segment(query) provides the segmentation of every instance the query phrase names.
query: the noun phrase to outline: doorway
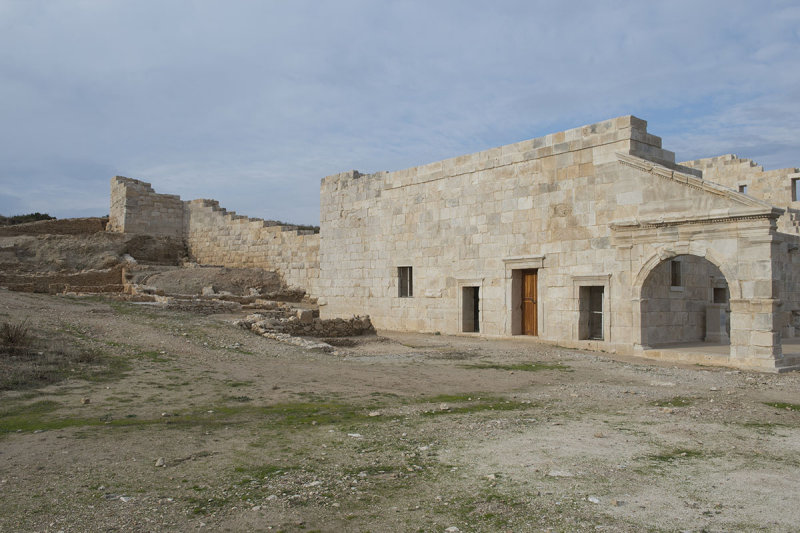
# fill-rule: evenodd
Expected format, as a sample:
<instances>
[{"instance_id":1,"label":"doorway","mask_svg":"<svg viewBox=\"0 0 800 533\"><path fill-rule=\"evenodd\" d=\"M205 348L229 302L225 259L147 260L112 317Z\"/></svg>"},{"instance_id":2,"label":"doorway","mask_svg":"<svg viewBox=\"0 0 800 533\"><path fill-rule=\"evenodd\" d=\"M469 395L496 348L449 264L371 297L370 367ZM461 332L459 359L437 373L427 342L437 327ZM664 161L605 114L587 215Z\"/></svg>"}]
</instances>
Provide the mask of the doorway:
<instances>
[{"instance_id":1,"label":"doorway","mask_svg":"<svg viewBox=\"0 0 800 533\"><path fill-rule=\"evenodd\" d=\"M522 270L521 277L521 298L522 320L522 335L538 336L538 271L535 269Z\"/></svg>"},{"instance_id":2,"label":"doorway","mask_svg":"<svg viewBox=\"0 0 800 533\"><path fill-rule=\"evenodd\" d=\"M466 286L462 288L462 332L472 332L476 333L480 331L480 311L479 286Z\"/></svg>"},{"instance_id":3,"label":"doorway","mask_svg":"<svg viewBox=\"0 0 800 533\"><path fill-rule=\"evenodd\" d=\"M579 339L588 340L604 340L604 321L603 310L604 286L582 286L579 290L579 307L580 311L579 322Z\"/></svg>"}]
</instances>

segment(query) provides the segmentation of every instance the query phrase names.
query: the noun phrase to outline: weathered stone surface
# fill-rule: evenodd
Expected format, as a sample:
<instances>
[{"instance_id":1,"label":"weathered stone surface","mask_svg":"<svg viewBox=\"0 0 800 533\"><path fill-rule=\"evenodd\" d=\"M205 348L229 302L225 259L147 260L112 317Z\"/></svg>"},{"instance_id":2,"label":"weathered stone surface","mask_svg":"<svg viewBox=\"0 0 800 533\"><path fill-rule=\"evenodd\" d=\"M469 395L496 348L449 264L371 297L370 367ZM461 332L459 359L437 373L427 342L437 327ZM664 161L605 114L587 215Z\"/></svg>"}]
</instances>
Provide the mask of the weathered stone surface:
<instances>
[{"instance_id":1,"label":"weathered stone surface","mask_svg":"<svg viewBox=\"0 0 800 533\"><path fill-rule=\"evenodd\" d=\"M388 329L504 336L533 332L540 340L582 348L634 353L662 343L700 341L706 338L707 305L721 304L711 339L730 339L731 348L723 363L766 370L800 367L800 358L782 356L781 335L794 335L800 308L800 202L796 202L798 168L767 172L750 161L728 156L676 164L674 153L662 147L661 139L647 132L645 120L624 116L526 141L399 171L363 175L356 170L326 177L321 184L321 229L318 235L228 213L213 200L180 201L178 197L156 194L148 184L120 177L113 179L110 230L178 235L185 239L190 255L200 263L270 268L279 271L288 284L306 288L319 302L323 320L305 316L273 317L252 327L294 335L343 336L357 330L354 315L369 314L369 325ZM523 280L535 270L535 293L523 299ZM523 307L536 316L523 328Z\"/></svg>"}]
</instances>

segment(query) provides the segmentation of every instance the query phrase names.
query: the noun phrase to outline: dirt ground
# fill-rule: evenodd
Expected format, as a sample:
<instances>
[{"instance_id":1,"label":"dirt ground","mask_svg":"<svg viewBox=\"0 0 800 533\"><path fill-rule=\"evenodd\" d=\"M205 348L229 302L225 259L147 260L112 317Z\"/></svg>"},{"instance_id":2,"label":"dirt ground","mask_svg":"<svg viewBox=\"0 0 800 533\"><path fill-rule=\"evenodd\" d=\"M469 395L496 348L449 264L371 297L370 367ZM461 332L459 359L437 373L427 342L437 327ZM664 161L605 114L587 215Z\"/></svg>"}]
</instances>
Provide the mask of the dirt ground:
<instances>
[{"instance_id":1,"label":"dirt ground","mask_svg":"<svg viewBox=\"0 0 800 533\"><path fill-rule=\"evenodd\" d=\"M161 310L158 306L0 291L0 322L27 320L36 336L67 336L77 347L102 353L107 368L38 389L0 392L0 531L754 531L797 531L800 520L800 374L775 375L617 359L603 354L556 348L525 339L503 340L381 332L331 354L317 353L263 338L230 325L236 317Z\"/></svg>"}]
</instances>

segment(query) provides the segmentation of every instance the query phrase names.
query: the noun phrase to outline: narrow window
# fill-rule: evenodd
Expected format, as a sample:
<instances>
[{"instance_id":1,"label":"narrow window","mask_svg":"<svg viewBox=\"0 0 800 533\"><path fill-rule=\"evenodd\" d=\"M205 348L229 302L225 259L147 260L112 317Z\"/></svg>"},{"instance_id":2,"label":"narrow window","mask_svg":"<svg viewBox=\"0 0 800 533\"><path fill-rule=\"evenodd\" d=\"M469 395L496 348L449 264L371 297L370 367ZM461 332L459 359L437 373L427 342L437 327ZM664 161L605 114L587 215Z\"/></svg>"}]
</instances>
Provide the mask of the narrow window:
<instances>
[{"instance_id":1,"label":"narrow window","mask_svg":"<svg viewBox=\"0 0 800 533\"><path fill-rule=\"evenodd\" d=\"M682 287L681 266L681 262L674 260L670 262L671 270L671 287Z\"/></svg>"},{"instance_id":2,"label":"narrow window","mask_svg":"<svg viewBox=\"0 0 800 533\"><path fill-rule=\"evenodd\" d=\"M740 193L745 194L747 194L747 188L748 188L746 184L742 184L744 185L739 185L738 189Z\"/></svg>"},{"instance_id":3,"label":"narrow window","mask_svg":"<svg viewBox=\"0 0 800 533\"><path fill-rule=\"evenodd\" d=\"M413 297L413 290L412 267L408 266L403 267L398 267L398 297Z\"/></svg>"},{"instance_id":4,"label":"narrow window","mask_svg":"<svg viewBox=\"0 0 800 533\"><path fill-rule=\"evenodd\" d=\"M800 178L792 178L791 183L792 201L794 202L799 201L798 196L798 182Z\"/></svg>"},{"instance_id":5,"label":"narrow window","mask_svg":"<svg viewBox=\"0 0 800 533\"><path fill-rule=\"evenodd\" d=\"M724 287L714 287L713 290L713 303L718 304L723 304L727 302L727 289Z\"/></svg>"}]
</instances>

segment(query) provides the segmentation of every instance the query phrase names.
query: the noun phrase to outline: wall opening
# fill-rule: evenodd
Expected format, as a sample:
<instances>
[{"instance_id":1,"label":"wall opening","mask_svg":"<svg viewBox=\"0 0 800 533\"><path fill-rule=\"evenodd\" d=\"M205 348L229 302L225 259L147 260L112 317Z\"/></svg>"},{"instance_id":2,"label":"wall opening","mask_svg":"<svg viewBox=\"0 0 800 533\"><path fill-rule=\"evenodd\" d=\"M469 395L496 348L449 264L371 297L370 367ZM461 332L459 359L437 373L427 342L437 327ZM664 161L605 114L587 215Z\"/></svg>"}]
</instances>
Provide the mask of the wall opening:
<instances>
[{"instance_id":1,"label":"wall opening","mask_svg":"<svg viewBox=\"0 0 800 533\"><path fill-rule=\"evenodd\" d=\"M726 304L728 301L728 291L726 287L713 287L713 303L718 304Z\"/></svg>"},{"instance_id":2,"label":"wall opening","mask_svg":"<svg viewBox=\"0 0 800 533\"><path fill-rule=\"evenodd\" d=\"M462 289L462 332L471 332L476 333L480 331L480 311L479 286L464 286Z\"/></svg>"},{"instance_id":3,"label":"wall opening","mask_svg":"<svg viewBox=\"0 0 800 533\"><path fill-rule=\"evenodd\" d=\"M711 342L728 343L730 328L729 290L727 281L719 268L705 258L692 255L680 255L662 261L649 273L642 286L641 299L641 323L642 345L650 347L660 345L678 343ZM680 285L676 287L675 270L676 263L680 273Z\"/></svg>"},{"instance_id":4,"label":"wall opening","mask_svg":"<svg viewBox=\"0 0 800 533\"><path fill-rule=\"evenodd\" d=\"M512 335L523 335L538 336L539 311L538 292L538 269L513 269L512 274L512 297L511 301L512 321Z\"/></svg>"},{"instance_id":5,"label":"wall opening","mask_svg":"<svg viewBox=\"0 0 800 533\"><path fill-rule=\"evenodd\" d=\"M603 310L604 292L604 286L581 286L579 289L579 340L604 340L604 314Z\"/></svg>"},{"instance_id":6,"label":"wall opening","mask_svg":"<svg viewBox=\"0 0 800 533\"><path fill-rule=\"evenodd\" d=\"M413 280L412 267L408 266L404 266L402 267L398 267L398 297L413 297Z\"/></svg>"},{"instance_id":7,"label":"wall opening","mask_svg":"<svg viewBox=\"0 0 800 533\"><path fill-rule=\"evenodd\" d=\"M672 260L670 263L670 269L671 287L682 287L681 265L681 261L677 260Z\"/></svg>"}]
</instances>

